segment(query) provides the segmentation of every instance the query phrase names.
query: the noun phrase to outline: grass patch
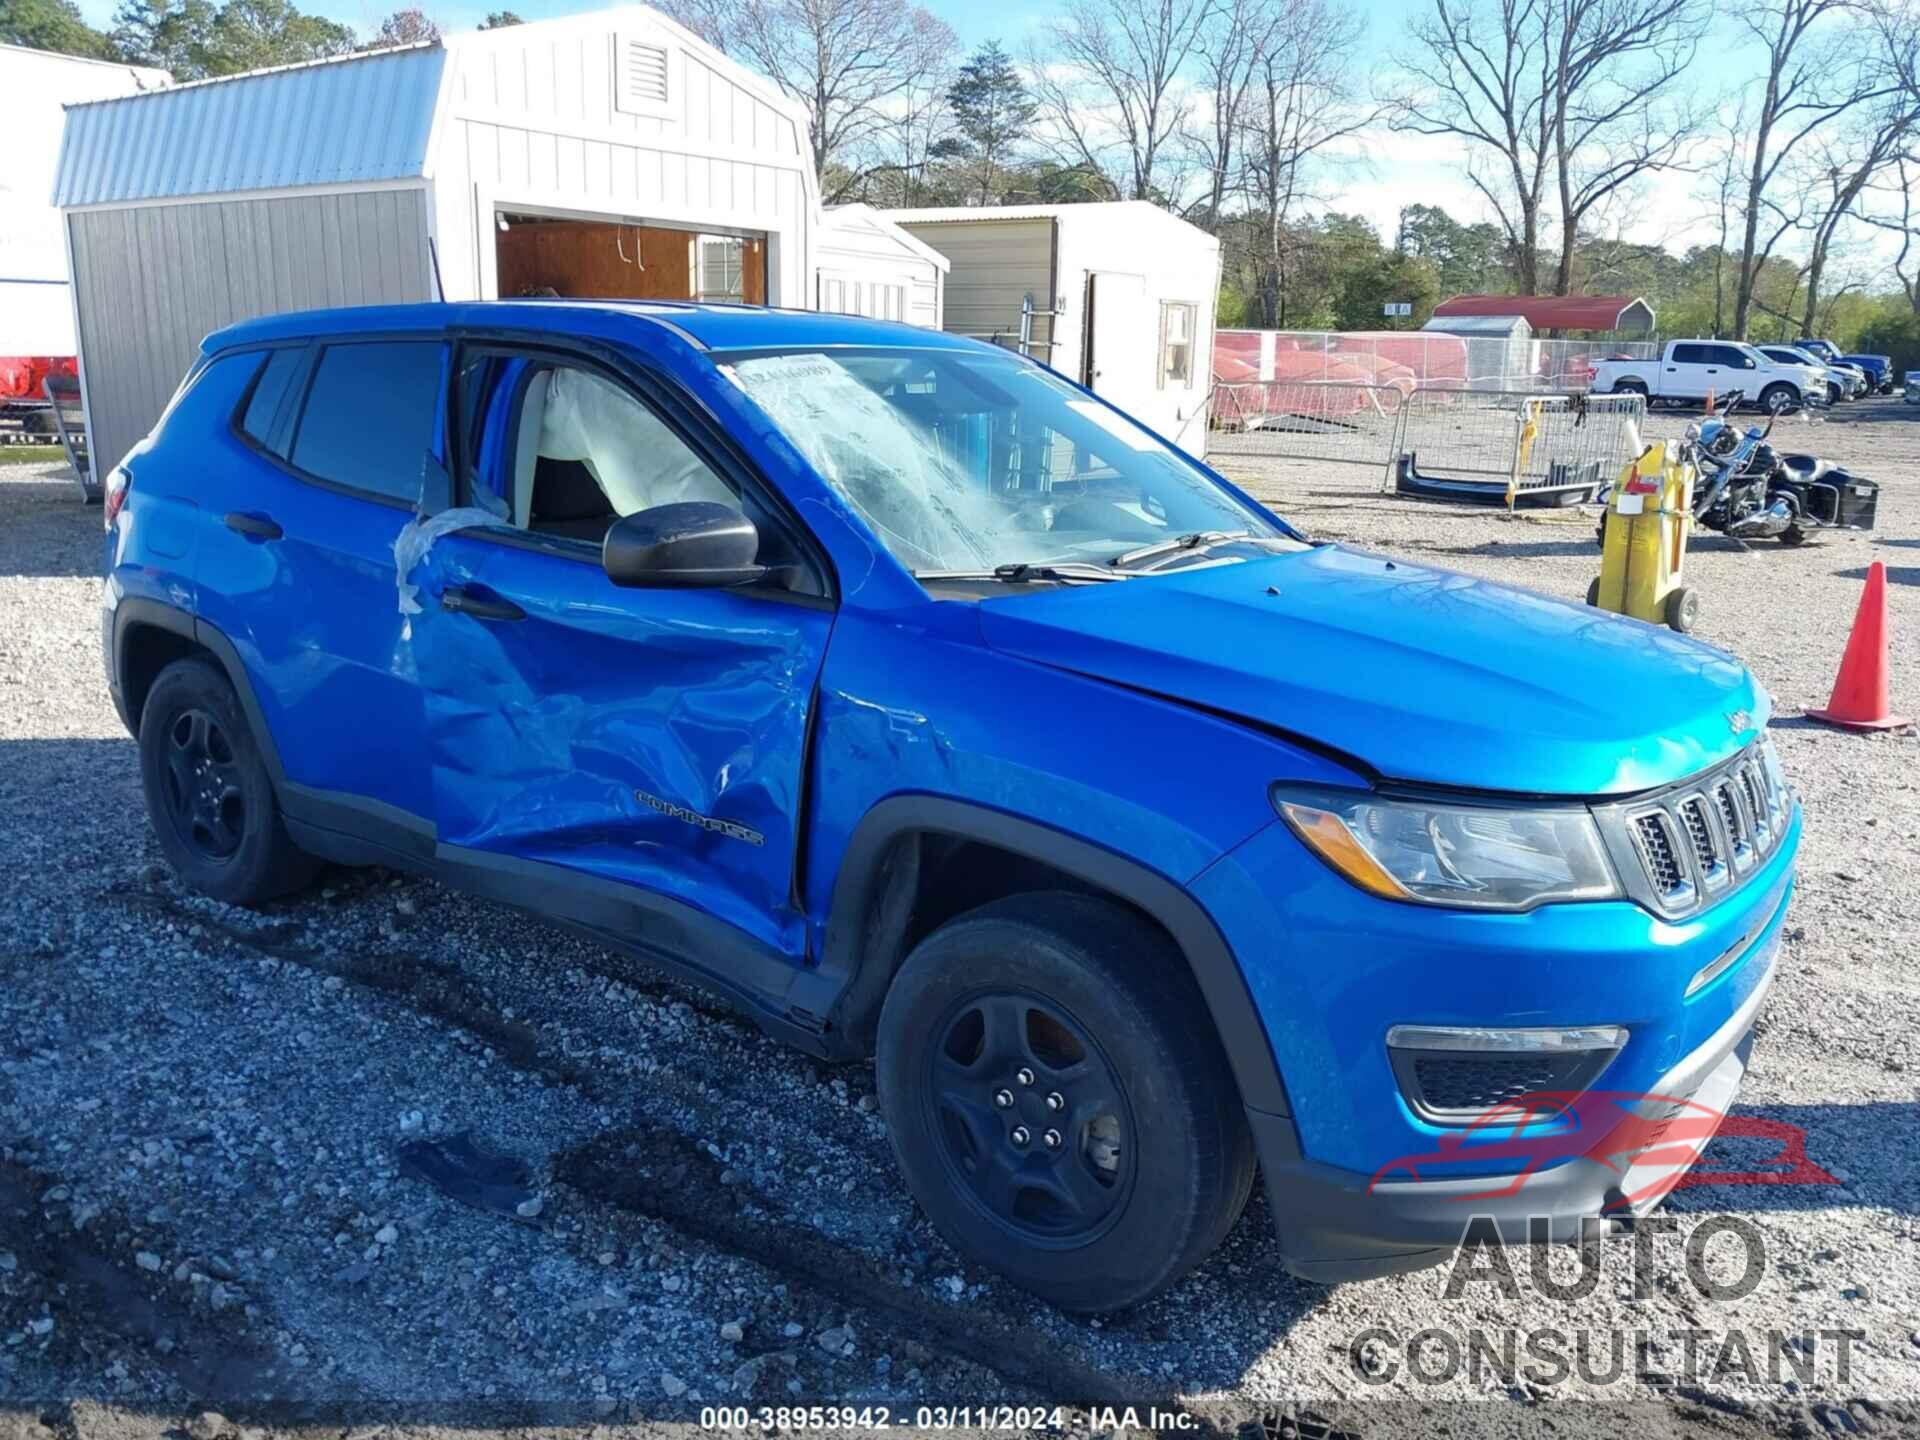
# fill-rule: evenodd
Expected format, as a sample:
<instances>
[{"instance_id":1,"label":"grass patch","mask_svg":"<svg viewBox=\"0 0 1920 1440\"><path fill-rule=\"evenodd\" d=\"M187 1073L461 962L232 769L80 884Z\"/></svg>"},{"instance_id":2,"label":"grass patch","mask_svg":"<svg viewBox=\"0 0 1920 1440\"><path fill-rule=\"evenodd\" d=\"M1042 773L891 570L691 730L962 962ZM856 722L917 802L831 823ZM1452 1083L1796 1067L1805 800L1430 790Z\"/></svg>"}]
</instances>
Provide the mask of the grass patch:
<instances>
[{"instance_id":1,"label":"grass patch","mask_svg":"<svg viewBox=\"0 0 1920 1440\"><path fill-rule=\"evenodd\" d=\"M57 445L28 445L6 444L0 446L0 466L22 464L35 464L65 461L64 451Z\"/></svg>"}]
</instances>

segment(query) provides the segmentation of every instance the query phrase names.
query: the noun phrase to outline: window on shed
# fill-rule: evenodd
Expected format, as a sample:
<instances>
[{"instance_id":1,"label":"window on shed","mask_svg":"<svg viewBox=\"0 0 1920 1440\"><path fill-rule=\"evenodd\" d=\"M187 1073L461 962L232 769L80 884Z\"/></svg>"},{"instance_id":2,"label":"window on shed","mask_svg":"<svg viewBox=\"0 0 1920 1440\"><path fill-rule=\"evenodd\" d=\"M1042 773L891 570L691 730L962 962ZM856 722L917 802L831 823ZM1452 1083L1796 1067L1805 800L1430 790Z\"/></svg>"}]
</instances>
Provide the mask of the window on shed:
<instances>
[{"instance_id":1,"label":"window on shed","mask_svg":"<svg viewBox=\"0 0 1920 1440\"><path fill-rule=\"evenodd\" d=\"M1197 306L1188 302L1163 302L1161 306L1161 353L1158 388L1191 388L1193 381L1193 354Z\"/></svg>"},{"instance_id":2,"label":"window on shed","mask_svg":"<svg viewBox=\"0 0 1920 1440\"><path fill-rule=\"evenodd\" d=\"M424 458L434 440L441 390L442 347L436 340L330 344L321 354L293 440L291 459L295 466L320 479L369 493L412 501L420 496Z\"/></svg>"},{"instance_id":3,"label":"window on shed","mask_svg":"<svg viewBox=\"0 0 1920 1440\"><path fill-rule=\"evenodd\" d=\"M703 301L740 301L745 299L745 241L739 237L705 235L698 239L699 264L697 298Z\"/></svg>"},{"instance_id":4,"label":"window on shed","mask_svg":"<svg viewBox=\"0 0 1920 1440\"><path fill-rule=\"evenodd\" d=\"M659 40L632 35L618 35L615 41L615 108L623 113L647 116L660 116L669 113L672 102L672 49Z\"/></svg>"},{"instance_id":5,"label":"window on shed","mask_svg":"<svg viewBox=\"0 0 1920 1440\"><path fill-rule=\"evenodd\" d=\"M263 448L285 453L275 447L276 425L290 386L305 359L305 347L271 351L256 382L242 419L241 430Z\"/></svg>"}]
</instances>

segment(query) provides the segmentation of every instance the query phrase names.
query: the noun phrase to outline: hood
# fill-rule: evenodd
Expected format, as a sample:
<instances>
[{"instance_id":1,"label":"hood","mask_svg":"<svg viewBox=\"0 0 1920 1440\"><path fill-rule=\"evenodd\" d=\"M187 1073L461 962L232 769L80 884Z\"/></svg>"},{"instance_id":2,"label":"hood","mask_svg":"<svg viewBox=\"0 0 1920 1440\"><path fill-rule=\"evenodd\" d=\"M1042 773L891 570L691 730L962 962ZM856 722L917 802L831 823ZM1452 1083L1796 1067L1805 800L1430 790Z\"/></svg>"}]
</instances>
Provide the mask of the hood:
<instances>
[{"instance_id":1,"label":"hood","mask_svg":"<svg viewBox=\"0 0 1920 1440\"><path fill-rule=\"evenodd\" d=\"M1529 794L1610 795L1634 792L1683 778L1734 753L1765 728L1769 699L1737 659L1670 631L1516 588L1334 545L1308 551L991 600L979 606L984 639L1000 652L1226 713L1341 752L1388 779Z\"/></svg>"}]
</instances>

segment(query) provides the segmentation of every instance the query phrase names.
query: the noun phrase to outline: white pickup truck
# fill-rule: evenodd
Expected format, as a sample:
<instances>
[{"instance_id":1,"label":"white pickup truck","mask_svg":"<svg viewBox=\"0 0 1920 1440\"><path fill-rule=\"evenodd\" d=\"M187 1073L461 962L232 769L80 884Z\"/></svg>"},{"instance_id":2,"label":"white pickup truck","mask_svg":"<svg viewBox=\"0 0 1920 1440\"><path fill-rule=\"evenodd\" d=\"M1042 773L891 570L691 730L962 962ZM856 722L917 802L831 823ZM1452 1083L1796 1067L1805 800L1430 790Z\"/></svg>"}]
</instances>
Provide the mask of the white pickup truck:
<instances>
[{"instance_id":1,"label":"white pickup truck","mask_svg":"<svg viewBox=\"0 0 1920 1440\"><path fill-rule=\"evenodd\" d=\"M1596 394L1639 394L1647 398L1649 409L1664 402L1699 402L1711 394L1721 398L1733 391L1741 391L1744 404L1775 412L1798 408L1803 404L1825 402L1828 379L1820 366L1779 363L1745 342L1713 340L1676 340L1668 342L1659 358L1650 359L1610 359L1596 363L1589 390Z\"/></svg>"}]
</instances>

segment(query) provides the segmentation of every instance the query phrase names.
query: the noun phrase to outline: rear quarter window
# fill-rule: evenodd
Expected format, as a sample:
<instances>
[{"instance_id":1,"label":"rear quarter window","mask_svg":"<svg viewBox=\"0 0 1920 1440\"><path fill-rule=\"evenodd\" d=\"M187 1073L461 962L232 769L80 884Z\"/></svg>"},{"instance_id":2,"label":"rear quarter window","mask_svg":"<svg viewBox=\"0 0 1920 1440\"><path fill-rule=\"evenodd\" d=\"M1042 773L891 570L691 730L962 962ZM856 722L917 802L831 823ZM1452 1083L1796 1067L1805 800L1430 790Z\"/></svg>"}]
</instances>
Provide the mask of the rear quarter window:
<instances>
[{"instance_id":1,"label":"rear quarter window","mask_svg":"<svg viewBox=\"0 0 1920 1440\"><path fill-rule=\"evenodd\" d=\"M290 388L306 357L305 347L271 351L251 394L241 421L241 430L263 448L273 449L278 433L275 422L280 416Z\"/></svg>"},{"instance_id":2,"label":"rear quarter window","mask_svg":"<svg viewBox=\"0 0 1920 1440\"><path fill-rule=\"evenodd\" d=\"M320 480L386 497L413 502L420 495L423 460L435 438L441 394L443 344L435 340L340 343L327 346L319 356L295 432L289 458L296 467Z\"/></svg>"}]
</instances>

